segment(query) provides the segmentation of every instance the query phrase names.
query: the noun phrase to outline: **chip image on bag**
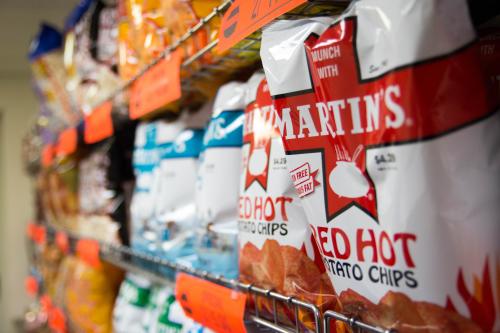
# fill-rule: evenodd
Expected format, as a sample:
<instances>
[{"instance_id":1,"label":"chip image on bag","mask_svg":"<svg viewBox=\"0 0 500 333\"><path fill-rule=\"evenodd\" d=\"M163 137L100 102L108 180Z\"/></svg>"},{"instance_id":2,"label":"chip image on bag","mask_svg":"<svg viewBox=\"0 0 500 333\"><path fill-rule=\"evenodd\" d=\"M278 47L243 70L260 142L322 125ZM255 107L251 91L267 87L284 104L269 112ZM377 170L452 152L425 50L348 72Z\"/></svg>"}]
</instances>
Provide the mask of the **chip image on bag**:
<instances>
[{"instance_id":1,"label":"chip image on bag","mask_svg":"<svg viewBox=\"0 0 500 333\"><path fill-rule=\"evenodd\" d=\"M499 278L500 257L499 236L500 162L500 116L480 62L478 46L465 1L450 0L402 1L367 0L354 2L341 17L332 20L319 32L312 20L279 22L264 29L261 55L277 119L275 125L281 134L287 156L287 166L331 280L339 297L342 311L369 324L396 329L400 332L491 332L500 330Z\"/></svg>"},{"instance_id":2,"label":"chip image on bag","mask_svg":"<svg viewBox=\"0 0 500 333\"><path fill-rule=\"evenodd\" d=\"M336 296L308 224L302 205L296 193L286 166L286 157L279 131L274 125L274 117L271 96L263 73L255 73L247 83L245 118L243 135L242 172L240 188L238 235L240 249L239 258L240 280L246 283L254 283L260 287L274 290L288 296L293 296L316 305L322 310L334 309L336 302ZM308 327L314 327L314 320L307 311L299 311L299 318ZM289 309L280 305L279 310L283 320L294 321L294 316ZM260 300L259 306L272 313L272 301Z\"/></svg>"}]
</instances>

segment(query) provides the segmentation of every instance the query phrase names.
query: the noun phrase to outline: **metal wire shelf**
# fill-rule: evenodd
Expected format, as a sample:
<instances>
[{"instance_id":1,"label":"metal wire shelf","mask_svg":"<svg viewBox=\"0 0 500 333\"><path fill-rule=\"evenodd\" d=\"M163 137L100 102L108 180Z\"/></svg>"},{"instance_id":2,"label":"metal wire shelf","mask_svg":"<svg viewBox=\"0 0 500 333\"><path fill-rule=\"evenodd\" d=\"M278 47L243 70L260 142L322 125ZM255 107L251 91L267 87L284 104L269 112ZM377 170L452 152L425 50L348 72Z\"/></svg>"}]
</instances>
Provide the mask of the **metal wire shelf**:
<instances>
[{"instance_id":1,"label":"metal wire shelf","mask_svg":"<svg viewBox=\"0 0 500 333\"><path fill-rule=\"evenodd\" d=\"M138 251L127 246L111 244L99 241L100 247L100 259L128 271L145 277L158 284L171 284L175 282L175 273L180 272L189 274L225 287L241 291L250 296L252 307L247 309L246 324L253 328L249 331L261 332L265 329L272 332L285 333L300 333L304 332L329 333L334 321L340 321L348 325L354 333L396 333L396 331L373 326L356 319L334 311L321 312L319 308L313 304L264 288L232 279L228 279L223 276L213 274L169 261L149 253ZM294 321L286 323L279 317L278 306L286 306L294 312ZM77 241L81 239L89 239L80 237L73 233L64 231L68 235L70 246L70 251L74 253ZM313 318L312 323L308 328L299 320L299 311L305 311ZM265 313L257 306L259 298L264 299L273 307L271 313ZM57 229L48 225L47 230L47 241L53 243Z\"/></svg>"},{"instance_id":2,"label":"metal wire shelf","mask_svg":"<svg viewBox=\"0 0 500 333\"><path fill-rule=\"evenodd\" d=\"M181 67L184 72L181 78L181 85L183 92L200 92L195 83L201 80L208 80L217 78L217 86L236 78L245 79L246 73L259 67L260 59L259 55L260 49L261 31L257 31L244 39L224 54L220 55L212 54L212 60L204 62L203 58L210 54L219 43L218 39L213 40L192 55L183 60ZM190 40L199 31L207 26L215 17L221 17L234 0L226 0L220 5L214 8L210 14L203 18L172 44L166 47L157 58L143 68L132 78L125 82L106 98L98 102L96 106L108 100L112 100L126 92L136 80L143 76L146 72L169 54ZM296 19L321 15L331 15L338 14L351 1L319 0L310 0L291 12L282 15L279 19ZM181 105L189 107L192 100L189 95L183 94ZM222 75L224 79L220 79Z\"/></svg>"}]
</instances>

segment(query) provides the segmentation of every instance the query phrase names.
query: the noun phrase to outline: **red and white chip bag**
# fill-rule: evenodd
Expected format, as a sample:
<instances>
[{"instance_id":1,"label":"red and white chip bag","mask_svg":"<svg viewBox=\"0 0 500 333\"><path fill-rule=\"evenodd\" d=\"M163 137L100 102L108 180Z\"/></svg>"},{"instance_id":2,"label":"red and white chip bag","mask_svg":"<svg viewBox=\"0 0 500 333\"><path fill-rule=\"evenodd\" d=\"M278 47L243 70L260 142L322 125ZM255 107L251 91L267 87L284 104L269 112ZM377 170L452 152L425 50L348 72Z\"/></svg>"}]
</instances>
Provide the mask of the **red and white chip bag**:
<instances>
[{"instance_id":1,"label":"red and white chip bag","mask_svg":"<svg viewBox=\"0 0 500 333\"><path fill-rule=\"evenodd\" d=\"M324 310L333 309L336 303L336 297L304 213L303 207L295 191L286 166L286 157L279 130L275 127L271 96L263 73L255 73L247 83L245 118L243 130L242 165L239 206L239 237L240 253L239 257L240 279L246 283L253 283L261 287L275 290L283 294L305 300L318 306ZM299 317L306 327L314 326L313 318L309 318L306 313L299 312ZM282 317L293 320L293 312L281 306L278 311ZM272 303L261 300L260 307L272 311Z\"/></svg>"},{"instance_id":2,"label":"red and white chip bag","mask_svg":"<svg viewBox=\"0 0 500 333\"><path fill-rule=\"evenodd\" d=\"M282 22L264 31L261 54L276 112L275 126L280 130L287 155L288 168L304 208L331 280L339 297L344 312L371 324L396 329L402 332L490 332L499 330L500 228L500 119L479 61L479 53L465 0L392 1L378 0L356 1L320 35L310 30L311 21Z\"/></svg>"}]
</instances>

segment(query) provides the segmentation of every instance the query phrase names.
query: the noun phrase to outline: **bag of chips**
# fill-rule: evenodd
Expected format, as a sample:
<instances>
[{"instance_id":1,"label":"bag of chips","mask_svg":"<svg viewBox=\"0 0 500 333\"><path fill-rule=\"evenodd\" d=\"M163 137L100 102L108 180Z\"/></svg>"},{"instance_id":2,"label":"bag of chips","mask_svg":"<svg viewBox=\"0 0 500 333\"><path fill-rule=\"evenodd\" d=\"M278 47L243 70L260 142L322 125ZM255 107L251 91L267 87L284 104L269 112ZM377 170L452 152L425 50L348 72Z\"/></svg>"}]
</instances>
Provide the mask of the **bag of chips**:
<instances>
[{"instance_id":1,"label":"bag of chips","mask_svg":"<svg viewBox=\"0 0 500 333\"><path fill-rule=\"evenodd\" d=\"M72 274L67 282L65 294L65 306L67 310L68 319L71 324L72 332L78 333L83 332L108 333L112 333L112 315L114 304L121 281L123 277L122 271L117 268L106 263L102 263L99 267L91 267L81 260L77 258Z\"/></svg>"},{"instance_id":2,"label":"bag of chips","mask_svg":"<svg viewBox=\"0 0 500 333\"><path fill-rule=\"evenodd\" d=\"M238 198L240 179L241 153L244 107L245 83L231 82L220 88L214 103L212 116L203 139L203 149L200 159L196 189L196 200L197 216L200 222L201 228L197 237L197 251L200 267L209 271L233 277L237 276L237 238Z\"/></svg>"},{"instance_id":3,"label":"bag of chips","mask_svg":"<svg viewBox=\"0 0 500 333\"><path fill-rule=\"evenodd\" d=\"M259 287L275 290L285 295L297 297L324 308L333 308L335 301L335 295L306 219L302 205L295 191L287 169L285 153L279 130L273 126L274 117L271 96L263 73L255 73L247 83L245 119L243 137L243 148L242 183L240 187L239 212L240 280L246 283L254 283ZM313 318L306 318L307 313L300 311L301 321L307 326L314 325ZM289 309L280 306L281 313L293 320L293 315ZM262 304L272 312L272 303Z\"/></svg>"},{"instance_id":4,"label":"bag of chips","mask_svg":"<svg viewBox=\"0 0 500 333\"><path fill-rule=\"evenodd\" d=\"M146 316L148 305L150 302L152 291L151 283L147 280L141 277L129 273L121 284L118 296L115 302L113 313L113 333L144 333L148 332L144 328L143 318Z\"/></svg>"},{"instance_id":5,"label":"bag of chips","mask_svg":"<svg viewBox=\"0 0 500 333\"><path fill-rule=\"evenodd\" d=\"M160 162L160 158L164 152L170 149L174 140L184 126L180 121L168 121L159 120L154 122L140 124L137 129L135 147L133 159L136 176L136 186L131 206L132 227L133 231L132 241L132 245L138 249L143 251L156 252L158 249L158 224L154 216L155 206L155 193L157 193L155 187L159 186L159 182L155 180L155 174L159 172Z\"/></svg>"},{"instance_id":6,"label":"bag of chips","mask_svg":"<svg viewBox=\"0 0 500 333\"><path fill-rule=\"evenodd\" d=\"M184 111L179 120L180 126L184 128L169 145L162 148L160 164L155 173L153 198L155 202L155 217L158 233L158 240L160 244L160 251L161 255L172 261L181 256L189 255L193 253L194 230L197 225L195 201L195 190L197 173L199 164L198 160L203 144L204 129L210 117L211 111L211 104L207 104L204 108L196 112Z\"/></svg>"},{"instance_id":7,"label":"bag of chips","mask_svg":"<svg viewBox=\"0 0 500 333\"><path fill-rule=\"evenodd\" d=\"M169 287L163 287L159 289L159 294L157 306L158 311L154 321L155 329L148 331L151 333L177 333L182 331L184 323L188 320L179 302L176 300L174 290Z\"/></svg>"},{"instance_id":8,"label":"bag of chips","mask_svg":"<svg viewBox=\"0 0 500 333\"><path fill-rule=\"evenodd\" d=\"M276 112L275 126L280 130L287 154L288 168L328 271L345 313L373 325L396 329L401 332L429 331L444 332L491 332L500 329L498 304L499 216L500 134L500 116L487 92L486 81L479 62L477 44L465 1L450 0L404 1L367 0L354 2L348 11L335 21L319 36L308 29L310 21L283 22L264 31L261 54Z\"/></svg>"}]
</instances>

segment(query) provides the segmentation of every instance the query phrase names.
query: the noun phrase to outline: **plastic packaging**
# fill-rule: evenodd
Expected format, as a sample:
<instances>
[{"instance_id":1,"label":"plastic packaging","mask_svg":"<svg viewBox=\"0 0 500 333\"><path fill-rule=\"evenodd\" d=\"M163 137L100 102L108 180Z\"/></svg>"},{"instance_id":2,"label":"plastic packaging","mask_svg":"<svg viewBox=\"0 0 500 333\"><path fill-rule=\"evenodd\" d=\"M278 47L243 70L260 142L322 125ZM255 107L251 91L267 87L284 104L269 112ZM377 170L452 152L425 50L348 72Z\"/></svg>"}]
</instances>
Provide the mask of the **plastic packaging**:
<instances>
[{"instance_id":1,"label":"plastic packaging","mask_svg":"<svg viewBox=\"0 0 500 333\"><path fill-rule=\"evenodd\" d=\"M158 295L156 309L157 307L157 315L152 318L154 326L150 326L149 333L181 333L184 323L188 320L182 308L179 303L175 298L175 295L173 289L169 287L160 287L158 290Z\"/></svg>"},{"instance_id":2,"label":"plastic packaging","mask_svg":"<svg viewBox=\"0 0 500 333\"><path fill-rule=\"evenodd\" d=\"M175 138L168 147L162 149L160 164L156 169L153 192L153 199L155 203L155 218L159 234L160 254L170 260L174 260L179 257L193 254L194 231L197 226L195 199L195 189L199 163L198 158L202 148L203 142L204 129L211 115L211 104L207 103L205 107L193 113L186 110L181 116L179 120L181 127L186 127Z\"/></svg>"},{"instance_id":3,"label":"plastic packaging","mask_svg":"<svg viewBox=\"0 0 500 333\"><path fill-rule=\"evenodd\" d=\"M114 306L113 315L113 333L146 333L143 322L148 309L148 305L151 301L152 287L151 283L147 280L141 277L129 273L122 283Z\"/></svg>"},{"instance_id":4,"label":"plastic packaging","mask_svg":"<svg viewBox=\"0 0 500 333\"><path fill-rule=\"evenodd\" d=\"M118 8L114 5L106 5L103 1L97 0L93 1L81 0L66 22L64 62L69 79L65 88L71 93L72 99L78 110L82 110L85 115L90 113L96 105L106 99L120 84L119 77L114 73L118 46L118 40L113 36L117 34L116 23L118 19Z\"/></svg>"},{"instance_id":5,"label":"plastic packaging","mask_svg":"<svg viewBox=\"0 0 500 333\"><path fill-rule=\"evenodd\" d=\"M498 147L500 118L487 94L486 81L479 65L478 50L465 1L392 1L368 0L356 2L320 36L307 29L307 21L283 22L264 31L261 54L277 116L276 125L280 130L287 154L288 167L344 312L370 324L396 329L401 332L414 332L422 329L439 332L490 332L499 330L498 287L499 224L498 219L500 160Z\"/></svg>"},{"instance_id":6,"label":"plastic packaging","mask_svg":"<svg viewBox=\"0 0 500 333\"><path fill-rule=\"evenodd\" d=\"M37 35L33 40L30 47L29 56L35 89L41 103L45 122L50 119L48 123L50 129L55 132L68 125L74 124L79 117L79 113L74 110L70 96L65 89L67 79L63 64L63 56L61 51L62 43L62 35L53 27L47 24L42 24Z\"/></svg>"},{"instance_id":7,"label":"plastic packaging","mask_svg":"<svg viewBox=\"0 0 500 333\"><path fill-rule=\"evenodd\" d=\"M203 149L200 159L200 164L196 189L196 199L197 215L201 226L197 239L197 253L199 257L201 267L214 273L225 274L233 277L237 275L237 234L238 204L241 162L241 154L244 108L245 83L231 82L221 87L215 99L212 116L203 139Z\"/></svg>"},{"instance_id":8,"label":"plastic packaging","mask_svg":"<svg viewBox=\"0 0 500 333\"><path fill-rule=\"evenodd\" d=\"M148 239L147 235L155 232L150 225L150 220L152 216L154 207L151 195L154 168L159 162L159 152L156 144L157 122L143 122L138 125L136 131L135 146L133 154L133 164L136 181L135 187L130 209L132 229L131 244L133 248L145 251L147 250L152 251Z\"/></svg>"},{"instance_id":9,"label":"plastic packaging","mask_svg":"<svg viewBox=\"0 0 500 333\"><path fill-rule=\"evenodd\" d=\"M122 272L115 267L108 264L104 263L98 268L94 268L87 265L78 259L74 267L74 271L67 283L65 295L65 302L68 318L72 325L72 331L77 333L81 332L108 333L112 333L112 313L114 303L122 277Z\"/></svg>"},{"instance_id":10,"label":"plastic packaging","mask_svg":"<svg viewBox=\"0 0 500 333\"><path fill-rule=\"evenodd\" d=\"M155 172L160 166L161 157L164 151L170 149L172 143L184 126L180 121L168 122L160 120L153 122L140 124L137 129L136 134L135 148L133 158L136 177L136 186L132 200L131 209L132 227L133 231L132 238L132 245L138 249L144 251L154 252L158 251L158 222L154 217L155 205L154 191L155 181Z\"/></svg>"},{"instance_id":11,"label":"plastic packaging","mask_svg":"<svg viewBox=\"0 0 500 333\"><path fill-rule=\"evenodd\" d=\"M336 297L310 229L301 203L295 191L287 169L285 153L279 130L273 126L274 116L271 97L263 73L255 73L247 83L243 154L239 206L239 237L240 252L239 256L240 280L246 283L254 283L260 287L274 290L285 295L297 297L316 305L323 310L335 308ZM314 325L314 318L307 318L308 313L300 311L301 322L310 327ZM293 320L293 312L280 305L279 310L282 316L287 316ZM261 300L268 313L272 313L272 303Z\"/></svg>"}]
</instances>

